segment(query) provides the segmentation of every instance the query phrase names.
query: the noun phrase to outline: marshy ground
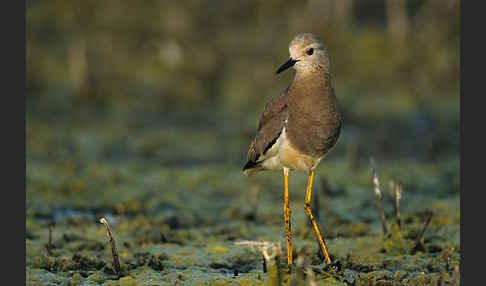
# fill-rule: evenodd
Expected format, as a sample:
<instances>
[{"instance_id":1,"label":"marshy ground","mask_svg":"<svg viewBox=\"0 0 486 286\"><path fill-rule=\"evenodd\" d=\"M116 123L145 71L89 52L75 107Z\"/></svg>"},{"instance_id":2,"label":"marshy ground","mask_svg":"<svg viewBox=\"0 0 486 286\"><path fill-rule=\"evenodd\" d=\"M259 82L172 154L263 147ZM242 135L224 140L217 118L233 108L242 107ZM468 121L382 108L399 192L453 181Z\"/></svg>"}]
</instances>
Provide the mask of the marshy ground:
<instances>
[{"instance_id":1,"label":"marshy ground","mask_svg":"<svg viewBox=\"0 0 486 286\"><path fill-rule=\"evenodd\" d=\"M281 1L152 1L84 1L27 1L26 8L26 247L26 281L28 285L282 285L459 285L460 243L460 66L459 57L460 37L460 1L287 1L284 6ZM295 35L309 31L321 37L329 53L334 86L344 114L341 136L336 146L320 164L314 179L312 206L333 263L324 265L315 236L303 209L307 174L290 173L289 183L295 265L288 271L284 254L266 262L260 250L236 243L243 241L279 243L285 248L285 228L283 218L283 177L281 173L262 173L248 179L240 172L265 102L288 86L293 77L293 70L275 76L275 70L289 57L287 45ZM372 181L370 157L374 158L381 187L387 232L383 233ZM117 245L121 274L118 278L101 216L107 219ZM402 185L401 228L397 225L389 184Z\"/></svg>"},{"instance_id":2,"label":"marshy ground","mask_svg":"<svg viewBox=\"0 0 486 286\"><path fill-rule=\"evenodd\" d=\"M283 179L280 173L263 173L251 178L242 176L241 167L257 118L245 121L216 113L179 112L161 114L150 110L140 115L141 109L100 109L79 106L74 109L60 100L56 106L46 100L37 102L35 98L29 104L27 122L26 276L29 285L264 285L275 282L273 260L264 273L262 252L234 243L242 240L280 242L285 246L285 233L283 221ZM385 123L368 122L384 128L367 132L345 124L338 146L321 164L315 177L313 206L333 262L325 266L303 208L307 174L292 173L290 177L290 196L295 258L305 257L304 265L296 266L289 272L285 264L285 256L280 257L281 282L285 285L441 285L458 285L460 256L459 153L435 152L428 161L398 154L394 160L381 159L381 153L374 153L383 196L388 234L383 234L373 190L369 156L380 143L379 133L388 134ZM432 136L422 136L416 121L410 120L400 126L416 136L390 138L391 144L400 144L400 150L421 146L424 153ZM108 220L118 248L122 277L116 275L104 226L97 221L102 216ZM388 183L392 180L403 185L401 204L402 227L397 227ZM451 111L452 117L443 116L434 123L436 141L451 140L448 132L457 120ZM430 214L431 219L422 236L417 238ZM309 278L308 269L313 272L314 278ZM383 116L382 121L392 120Z\"/></svg>"}]
</instances>

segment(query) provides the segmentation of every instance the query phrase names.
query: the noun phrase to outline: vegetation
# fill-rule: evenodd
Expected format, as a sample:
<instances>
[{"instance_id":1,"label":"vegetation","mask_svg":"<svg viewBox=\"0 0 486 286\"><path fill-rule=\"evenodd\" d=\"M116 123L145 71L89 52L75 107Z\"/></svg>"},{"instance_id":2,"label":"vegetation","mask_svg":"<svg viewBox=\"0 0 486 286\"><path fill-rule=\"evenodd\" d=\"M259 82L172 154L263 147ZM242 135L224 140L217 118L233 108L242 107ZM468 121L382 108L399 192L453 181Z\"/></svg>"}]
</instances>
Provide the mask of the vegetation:
<instances>
[{"instance_id":1,"label":"vegetation","mask_svg":"<svg viewBox=\"0 0 486 286\"><path fill-rule=\"evenodd\" d=\"M309 285L423 285L458 285L460 256L459 109L459 1L377 1L218 1L44 1L27 1L27 18L26 229L26 272L28 285L267 285L279 280L286 285ZM234 243L243 240L284 242L283 179L280 173L265 173L246 179L240 171L265 102L288 85L293 76L292 70L277 76L274 70L288 58L288 42L301 31L319 34L329 50L334 86L344 114L344 127L336 147L320 165L315 179L314 206L333 264L323 263L303 209L307 174L290 174L290 200L296 260L306 257L288 273L283 256L278 267L268 262L268 272L263 271L263 256L258 250ZM370 156L376 161L387 228L384 235L373 187ZM105 216L116 242L122 276L118 278L104 226L97 221ZM401 228L396 221L394 207L397 199L388 192L390 180L401 186Z\"/></svg>"}]
</instances>

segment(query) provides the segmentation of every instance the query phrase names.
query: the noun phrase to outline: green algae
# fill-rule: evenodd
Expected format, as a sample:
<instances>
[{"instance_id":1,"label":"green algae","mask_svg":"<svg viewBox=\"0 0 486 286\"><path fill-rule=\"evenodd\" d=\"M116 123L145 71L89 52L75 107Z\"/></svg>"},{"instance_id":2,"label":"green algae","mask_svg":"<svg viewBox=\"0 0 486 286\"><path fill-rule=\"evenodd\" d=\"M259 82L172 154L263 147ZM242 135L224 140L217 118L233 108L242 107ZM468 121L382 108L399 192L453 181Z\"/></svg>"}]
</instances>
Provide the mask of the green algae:
<instances>
[{"instance_id":1,"label":"green algae","mask_svg":"<svg viewBox=\"0 0 486 286\"><path fill-rule=\"evenodd\" d=\"M387 100L373 94L372 90L359 90L341 83L338 94L347 115L339 143L317 169L313 189L313 200L317 197L314 212L332 259L331 265L324 265L313 231L303 210L307 175L292 172L290 176L290 201L295 261L305 255L305 266L294 265L288 269L285 256L267 265L265 273L262 252L234 243L241 240L280 242L285 245L282 205L283 181L280 173L263 173L251 178L242 176L241 168L261 110L253 107L260 106L270 97L229 103L231 112L214 103L187 111L169 111L156 100L147 98L133 105L113 102L101 109L49 95L30 104L26 127L26 280L29 285L310 285L311 278L315 285L437 285L442 276L446 285L457 285L460 280L458 268L461 262L459 153L454 139L458 132L457 101L453 100L416 99L405 91L392 92ZM383 235L372 188L368 154L372 154L377 162L389 232ZM110 224L117 245L123 275L119 279L114 270L104 227L96 221L104 216ZM397 225L387 187L390 180L403 185L401 205L402 226ZM381 40L374 34L367 34L362 45L369 50L369 45L381 48ZM355 60L365 61L355 73L369 76L366 57ZM423 236L416 240L430 211L434 214ZM52 244L48 250L49 227L52 223ZM247 77L239 71L239 79L228 80L228 85ZM428 127L416 122L431 117ZM252 88L250 83L239 93ZM252 108L239 110L242 105ZM225 85L223 90L234 90Z\"/></svg>"},{"instance_id":2,"label":"green algae","mask_svg":"<svg viewBox=\"0 0 486 286\"><path fill-rule=\"evenodd\" d=\"M238 166L214 163L198 167L163 167L148 159L128 158L122 163L105 158L97 159L82 158L83 149L75 152L65 160L47 161L42 159L44 149L52 146L36 146L29 155L27 164L26 239L26 277L29 285L63 284L72 285L276 285L299 285L310 278L306 273L295 268L289 273L285 265L285 257L280 257L279 266L269 264L264 274L262 253L234 244L237 240L279 241L285 246L282 219L282 187L279 174L271 173L248 179L241 176ZM379 162L379 177L383 181L400 178L405 186L402 201L402 228L395 224L390 196L384 191L384 202L389 234L382 234L372 190L369 168L365 165L354 169L339 159L329 160L317 172L313 195L319 197L320 208L316 211L333 262L330 266L323 263L313 233L303 210L305 175L292 173L290 183L295 256L305 249L306 263L313 273L315 285L433 285L437 283L443 270L446 283L455 283L460 279L454 271L460 263L460 229L459 194L443 182L442 166L455 176L450 158L431 164L408 161ZM96 222L100 216L107 217L118 247L123 276L118 279L112 266L110 248L106 243L105 229ZM423 227L426 211L433 211L434 215L420 242L420 247L415 248L416 236ZM109 144L113 135L107 130L98 128L96 148ZM67 139L77 135L77 131L59 124ZM47 249L49 226L54 221L51 254ZM40 129L32 128L29 132L36 137L50 136ZM138 144L143 141L144 133L139 130ZM28 125L43 124L33 120ZM248 192L253 187L258 188L258 192ZM182 132L172 136L187 136Z\"/></svg>"}]
</instances>

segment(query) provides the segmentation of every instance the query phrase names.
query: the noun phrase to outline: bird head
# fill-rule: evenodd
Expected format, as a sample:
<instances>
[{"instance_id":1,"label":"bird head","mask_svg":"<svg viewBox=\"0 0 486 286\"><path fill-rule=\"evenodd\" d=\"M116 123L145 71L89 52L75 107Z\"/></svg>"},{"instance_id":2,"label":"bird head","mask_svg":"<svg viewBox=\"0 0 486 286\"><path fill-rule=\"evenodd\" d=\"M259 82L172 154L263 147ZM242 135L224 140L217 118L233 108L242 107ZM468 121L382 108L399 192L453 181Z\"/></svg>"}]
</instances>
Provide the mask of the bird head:
<instances>
[{"instance_id":1,"label":"bird head","mask_svg":"<svg viewBox=\"0 0 486 286\"><path fill-rule=\"evenodd\" d=\"M304 33L298 35L290 42L289 49L290 56L289 60L282 65L276 72L278 74L287 69L293 67L298 71L312 71L318 69L323 69L329 72L329 58L325 46L317 35L310 33Z\"/></svg>"}]
</instances>

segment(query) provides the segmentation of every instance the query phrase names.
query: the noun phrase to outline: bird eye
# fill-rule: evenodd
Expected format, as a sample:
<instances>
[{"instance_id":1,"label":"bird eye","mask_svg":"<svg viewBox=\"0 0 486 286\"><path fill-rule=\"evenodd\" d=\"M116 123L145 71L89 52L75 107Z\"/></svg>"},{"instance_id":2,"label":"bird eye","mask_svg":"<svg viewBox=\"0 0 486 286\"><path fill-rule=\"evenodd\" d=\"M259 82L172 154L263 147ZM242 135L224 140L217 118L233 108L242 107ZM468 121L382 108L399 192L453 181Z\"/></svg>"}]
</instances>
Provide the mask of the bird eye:
<instances>
[{"instance_id":1,"label":"bird eye","mask_svg":"<svg viewBox=\"0 0 486 286\"><path fill-rule=\"evenodd\" d=\"M312 55L314 50L315 49L311 48L310 49L306 51L306 54L310 56L311 55Z\"/></svg>"}]
</instances>

